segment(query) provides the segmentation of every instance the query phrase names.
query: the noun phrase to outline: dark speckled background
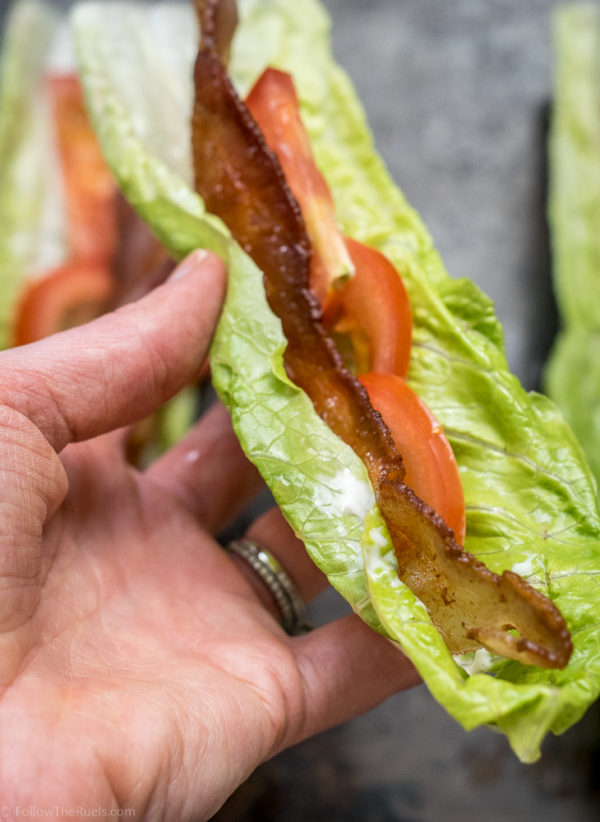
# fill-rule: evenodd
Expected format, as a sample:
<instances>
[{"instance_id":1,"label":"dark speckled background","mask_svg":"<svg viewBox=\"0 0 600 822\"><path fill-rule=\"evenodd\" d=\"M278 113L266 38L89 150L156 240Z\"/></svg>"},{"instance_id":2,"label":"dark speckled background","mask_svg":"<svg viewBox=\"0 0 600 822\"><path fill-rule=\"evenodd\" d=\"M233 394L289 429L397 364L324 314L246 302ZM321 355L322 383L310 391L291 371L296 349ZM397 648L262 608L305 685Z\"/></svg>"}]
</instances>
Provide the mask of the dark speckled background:
<instances>
[{"instance_id":1,"label":"dark speckled background","mask_svg":"<svg viewBox=\"0 0 600 822\"><path fill-rule=\"evenodd\" d=\"M352 77L366 107L379 149L398 183L426 222L452 276L472 278L492 296L505 329L509 362L528 388L538 388L542 365L556 329L544 208L545 171L544 142L551 83L550 12L554 4L545 0L453 0L324 0L334 20L333 40L336 56ZM394 697L373 712L294 747L262 766L214 818L218 822L468 822L538 822L589 822L600 818L600 711L594 706L577 726L562 737L547 739L541 761L528 767L518 763L502 737L484 728L467 735L440 709L423 687ZM326 593L312 608L316 622L333 618L344 609L336 597Z\"/></svg>"}]
</instances>

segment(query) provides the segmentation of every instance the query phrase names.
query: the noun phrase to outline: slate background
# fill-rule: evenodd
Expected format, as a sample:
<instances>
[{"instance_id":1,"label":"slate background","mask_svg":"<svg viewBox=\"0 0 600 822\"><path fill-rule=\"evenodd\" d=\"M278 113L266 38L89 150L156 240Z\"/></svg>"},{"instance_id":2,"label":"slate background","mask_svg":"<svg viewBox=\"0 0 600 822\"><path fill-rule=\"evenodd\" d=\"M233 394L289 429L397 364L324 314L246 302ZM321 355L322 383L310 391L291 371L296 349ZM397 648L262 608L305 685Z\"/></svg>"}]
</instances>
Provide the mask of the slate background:
<instances>
[{"instance_id":1,"label":"slate background","mask_svg":"<svg viewBox=\"0 0 600 822\"><path fill-rule=\"evenodd\" d=\"M324 0L334 20L333 43L338 60L350 74L365 105L378 147L393 175L428 226L452 276L473 278L494 300L505 330L509 362L528 388L538 388L542 366L556 329L545 215L545 133L551 85L550 1L497 0L493 3L466 0ZM600 710L595 705L574 729L545 743L542 760L531 767L519 764L502 737L485 728L466 734L452 721L422 687L394 697L369 714L298 745L262 766L213 819L217 822L436 822L483 820L490 822L589 822L600 818ZM312 608L316 622L333 618L345 609L336 596L326 593ZM0 0L0 24L8 3Z\"/></svg>"}]
</instances>

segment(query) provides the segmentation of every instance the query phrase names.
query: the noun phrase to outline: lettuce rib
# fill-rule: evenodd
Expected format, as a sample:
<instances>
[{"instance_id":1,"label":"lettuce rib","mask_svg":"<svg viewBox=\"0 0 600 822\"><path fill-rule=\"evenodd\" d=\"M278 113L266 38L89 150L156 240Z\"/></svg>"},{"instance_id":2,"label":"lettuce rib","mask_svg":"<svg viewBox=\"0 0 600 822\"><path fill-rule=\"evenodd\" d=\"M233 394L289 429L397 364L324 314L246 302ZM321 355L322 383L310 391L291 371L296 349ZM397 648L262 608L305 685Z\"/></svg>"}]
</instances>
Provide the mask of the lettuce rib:
<instances>
[{"instance_id":1,"label":"lettuce rib","mask_svg":"<svg viewBox=\"0 0 600 822\"><path fill-rule=\"evenodd\" d=\"M555 291L561 319L561 329L546 366L545 389L562 409L581 442L596 478L600 479L600 295L600 125L598 100L600 93L600 8L589 3L575 3L557 7L553 19L555 65L554 92L549 149L550 194L549 207Z\"/></svg>"}]
</instances>

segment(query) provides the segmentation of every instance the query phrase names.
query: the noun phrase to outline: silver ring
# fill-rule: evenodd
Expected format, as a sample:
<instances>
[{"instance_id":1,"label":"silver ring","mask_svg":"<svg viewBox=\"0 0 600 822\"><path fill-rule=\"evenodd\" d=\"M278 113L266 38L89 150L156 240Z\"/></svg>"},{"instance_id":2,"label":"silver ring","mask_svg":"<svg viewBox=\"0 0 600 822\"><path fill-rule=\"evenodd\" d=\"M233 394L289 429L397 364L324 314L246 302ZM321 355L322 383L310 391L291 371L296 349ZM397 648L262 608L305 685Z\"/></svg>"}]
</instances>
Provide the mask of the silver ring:
<instances>
[{"instance_id":1,"label":"silver ring","mask_svg":"<svg viewBox=\"0 0 600 822\"><path fill-rule=\"evenodd\" d=\"M252 540L244 538L239 540L233 540L226 546L226 550L240 557L251 567L271 593L277 604L281 615L281 625L288 635L299 635L312 629L307 620L306 608L294 584L279 562L272 554Z\"/></svg>"}]
</instances>

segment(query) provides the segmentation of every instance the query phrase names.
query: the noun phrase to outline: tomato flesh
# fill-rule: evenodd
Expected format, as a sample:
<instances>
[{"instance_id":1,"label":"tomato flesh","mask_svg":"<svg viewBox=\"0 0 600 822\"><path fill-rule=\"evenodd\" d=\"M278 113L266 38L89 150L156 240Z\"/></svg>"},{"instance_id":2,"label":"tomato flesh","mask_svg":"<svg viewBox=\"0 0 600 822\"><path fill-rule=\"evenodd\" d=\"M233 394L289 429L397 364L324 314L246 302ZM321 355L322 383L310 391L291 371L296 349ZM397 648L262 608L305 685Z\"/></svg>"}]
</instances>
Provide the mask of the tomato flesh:
<instances>
[{"instance_id":1,"label":"tomato flesh","mask_svg":"<svg viewBox=\"0 0 600 822\"><path fill-rule=\"evenodd\" d=\"M346 237L346 244L355 268L355 274L331 293L324 309L324 323L327 330L337 339L342 339L341 349L344 356L343 335L350 337L353 360L346 364L358 375L369 372L384 373L406 376L409 366L412 336L412 316L409 298L401 277L387 258L375 249Z\"/></svg>"},{"instance_id":2,"label":"tomato flesh","mask_svg":"<svg viewBox=\"0 0 600 822\"><path fill-rule=\"evenodd\" d=\"M310 287L323 305L331 285L340 278L344 278L352 273L352 264L336 222L334 203L329 189L315 162L309 138L300 116L298 99L291 75L268 67L259 78L251 90L245 102L271 150L277 155L287 182L299 205L312 246L312 254L310 272Z\"/></svg>"},{"instance_id":3,"label":"tomato flesh","mask_svg":"<svg viewBox=\"0 0 600 822\"><path fill-rule=\"evenodd\" d=\"M464 494L457 464L450 445L441 427L423 401L413 392L402 378L391 374L373 374L363 374L359 379L366 389L373 407L380 412L390 430L395 443L403 458L406 471L405 482L416 494L433 508L453 531L458 544L463 545L466 531Z\"/></svg>"}]
</instances>

